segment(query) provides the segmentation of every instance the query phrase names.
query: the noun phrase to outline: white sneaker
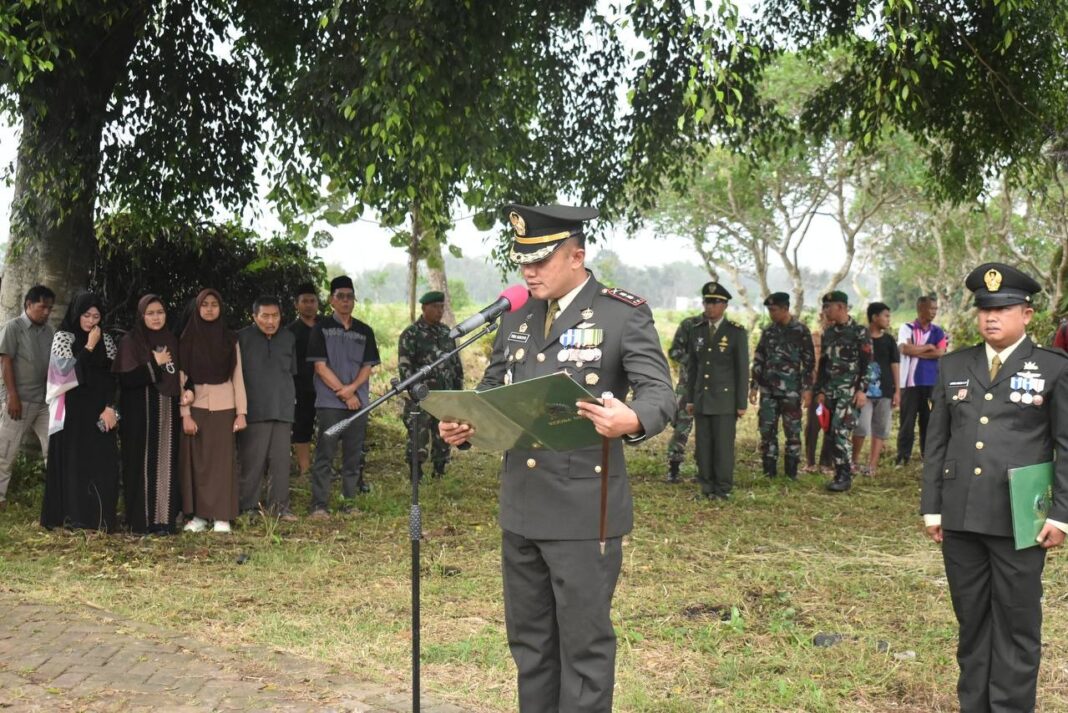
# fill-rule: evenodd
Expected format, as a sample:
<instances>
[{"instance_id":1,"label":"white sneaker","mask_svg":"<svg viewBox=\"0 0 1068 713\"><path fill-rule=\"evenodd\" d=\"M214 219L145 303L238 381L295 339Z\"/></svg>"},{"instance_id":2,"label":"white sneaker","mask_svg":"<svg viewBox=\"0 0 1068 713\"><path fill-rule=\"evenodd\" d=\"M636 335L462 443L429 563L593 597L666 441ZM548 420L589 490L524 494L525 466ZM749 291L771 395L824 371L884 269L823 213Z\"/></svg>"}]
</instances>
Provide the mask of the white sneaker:
<instances>
[{"instance_id":1,"label":"white sneaker","mask_svg":"<svg viewBox=\"0 0 1068 713\"><path fill-rule=\"evenodd\" d=\"M202 518L194 516L191 520L186 523L183 529L186 532L202 532L206 530L207 526L207 521Z\"/></svg>"},{"instance_id":2,"label":"white sneaker","mask_svg":"<svg viewBox=\"0 0 1068 713\"><path fill-rule=\"evenodd\" d=\"M213 527L213 532L220 533L231 533L231 529L229 521L221 521L215 520Z\"/></svg>"}]
</instances>

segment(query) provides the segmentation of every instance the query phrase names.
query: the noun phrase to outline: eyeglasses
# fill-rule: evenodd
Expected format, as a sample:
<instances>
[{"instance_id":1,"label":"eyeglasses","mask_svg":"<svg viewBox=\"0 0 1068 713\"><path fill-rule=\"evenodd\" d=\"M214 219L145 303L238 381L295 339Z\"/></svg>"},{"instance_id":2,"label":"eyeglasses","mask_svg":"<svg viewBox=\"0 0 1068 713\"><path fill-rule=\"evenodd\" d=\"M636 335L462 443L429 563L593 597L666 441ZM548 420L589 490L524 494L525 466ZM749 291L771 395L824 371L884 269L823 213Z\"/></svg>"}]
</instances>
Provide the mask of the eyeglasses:
<instances>
[{"instance_id":1,"label":"eyeglasses","mask_svg":"<svg viewBox=\"0 0 1068 713\"><path fill-rule=\"evenodd\" d=\"M712 304L726 304L727 301L719 298L705 298L703 301L705 305Z\"/></svg>"},{"instance_id":2,"label":"eyeglasses","mask_svg":"<svg viewBox=\"0 0 1068 713\"><path fill-rule=\"evenodd\" d=\"M355 294L352 292L335 292L333 296L336 299L340 301L355 301Z\"/></svg>"}]
</instances>

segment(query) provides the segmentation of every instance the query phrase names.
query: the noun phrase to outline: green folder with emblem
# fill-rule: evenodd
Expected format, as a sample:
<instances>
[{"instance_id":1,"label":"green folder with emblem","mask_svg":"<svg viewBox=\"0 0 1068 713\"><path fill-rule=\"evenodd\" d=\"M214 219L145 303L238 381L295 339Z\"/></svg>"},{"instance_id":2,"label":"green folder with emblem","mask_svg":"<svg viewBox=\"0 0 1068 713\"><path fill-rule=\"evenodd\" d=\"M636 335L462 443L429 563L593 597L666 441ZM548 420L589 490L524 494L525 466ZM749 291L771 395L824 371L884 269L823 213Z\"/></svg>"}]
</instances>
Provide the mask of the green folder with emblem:
<instances>
[{"instance_id":1,"label":"green folder with emblem","mask_svg":"<svg viewBox=\"0 0 1068 713\"><path fill-rule=\"evenodd\" d=\"M557 452L601 444L601 438L590 420L579 416L576 401L599 402L597 398L564 373L556 373L533 379L480 391L431 391L421 405L424 410L440 420L464 423L475 427L471 441L472 445L491 450L546 448Z\"/></svg>"},{"instance_id":2,"label":"green folder with emblem","mask_svg":"<svg viewBox=\"0 0 1068 713\"><path fill-rule=\"evenodd\" d=\"M1052 487L1054 471L1053 461L1039 464L1008 469L1011 510L1016 550L1038 546L1036 539L1044 525L1052 500Z\"/></svg>"}]
</instances>

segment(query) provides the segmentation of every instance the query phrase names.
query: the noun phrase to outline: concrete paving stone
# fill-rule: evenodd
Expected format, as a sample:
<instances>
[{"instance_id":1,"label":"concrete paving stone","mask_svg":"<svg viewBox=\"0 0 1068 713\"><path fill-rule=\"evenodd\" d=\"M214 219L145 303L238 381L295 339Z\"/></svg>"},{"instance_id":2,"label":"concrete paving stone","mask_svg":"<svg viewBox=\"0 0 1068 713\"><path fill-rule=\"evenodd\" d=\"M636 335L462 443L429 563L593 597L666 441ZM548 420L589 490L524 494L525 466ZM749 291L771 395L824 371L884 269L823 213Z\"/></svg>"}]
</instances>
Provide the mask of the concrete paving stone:
<instances>
[{"instance_id":1,"label":"concrete paving stone","mask_svg":"<svg viewBox=\"0 0 1068 713\"><path fill-rule=\"evenodd\" d=\"M71 664L64 662L54 662L50 659L34 669L33 674L33 680L38 681L54 679L64 673Z\"/></svg>"},{"instance_id":2,"label":"concrete paving stone","mask_svg":"<svg viewBox=\"0 0 1068 713\"><path fill-rule=\"evenodd\" d=\"M66 689L76 686L89 677L90 674L73 672L68 671L57 677L50 682L51 687Z\"/></svg>"}]
</instances>

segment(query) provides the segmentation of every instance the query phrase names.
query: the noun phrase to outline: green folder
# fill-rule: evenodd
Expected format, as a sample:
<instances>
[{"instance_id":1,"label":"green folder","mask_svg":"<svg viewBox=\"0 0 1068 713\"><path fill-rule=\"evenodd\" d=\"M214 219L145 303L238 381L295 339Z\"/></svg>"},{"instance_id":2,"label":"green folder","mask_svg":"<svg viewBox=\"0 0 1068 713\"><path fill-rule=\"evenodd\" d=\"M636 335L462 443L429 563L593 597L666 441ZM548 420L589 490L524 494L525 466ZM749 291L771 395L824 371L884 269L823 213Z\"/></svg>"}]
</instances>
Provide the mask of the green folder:
<instances>
[{"instance_id":1,"label":"green folder","mask_svg":"<svg viewBox=\"0 0 1068 713\"><path fill-rule=\"evenodd\" d=\"M1052 486L1054 470L1053 462L1008 469L1011 510L1015 542L1015 548L1019 550L1038 546L1037 537L1044 525L1052 500Z\"/></svg>"},{"instance_id":2,"label":"green folder","mask_svg":"<svg viewBox=\"0 0 1068 713\"><path fill-rule=\"evenodd\" d=\"M424 410L440 420L464 423L474 426L474 434L469 441L474 445L491 450L546 448L556 452L601 444L601 438L590 420L579 416L576 401L599 402L597 398L565 374L556 373L482 391L431 391L421 405Z\"/></svg>"}]
</instances>

